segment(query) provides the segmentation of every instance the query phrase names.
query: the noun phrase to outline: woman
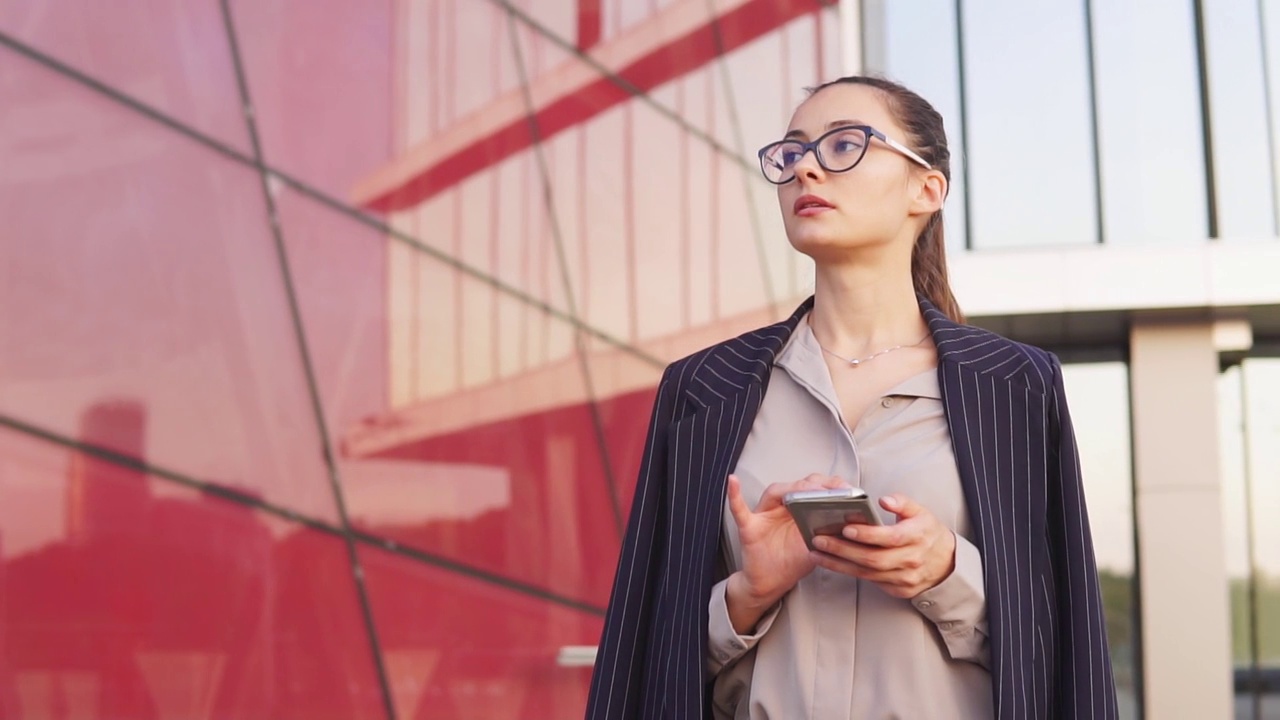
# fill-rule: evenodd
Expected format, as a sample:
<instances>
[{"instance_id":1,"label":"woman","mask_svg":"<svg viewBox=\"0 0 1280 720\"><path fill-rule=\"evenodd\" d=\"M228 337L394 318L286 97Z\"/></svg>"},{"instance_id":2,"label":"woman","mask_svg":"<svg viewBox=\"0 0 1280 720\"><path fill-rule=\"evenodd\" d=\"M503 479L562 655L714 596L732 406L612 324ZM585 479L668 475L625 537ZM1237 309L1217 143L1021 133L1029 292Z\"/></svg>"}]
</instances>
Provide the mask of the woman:
<instances>
[{"instance_id":1,"label":"woman","mask_svg":"<svg viewBox=\"0 0 1280 720\"><path fill-rule=\"evenodd\" d=\"M589 718L1115 718L1117 709L1092 545L1059 362L1053 355L962 323L945 268L942 210L949 183L949 156L941 117L924 99L897 84L870 77L847 77L819 87L797 108L785 138L760 150L762 172L776 185L789 242L816 262L815 293L790 319L725 342L670 365L662 378L591 688ZM781 499L788 491L838 487L852 483L878 499L886 525L847 525L841 537L820 538L809 551Z\"/></svg>"}]
</instances>

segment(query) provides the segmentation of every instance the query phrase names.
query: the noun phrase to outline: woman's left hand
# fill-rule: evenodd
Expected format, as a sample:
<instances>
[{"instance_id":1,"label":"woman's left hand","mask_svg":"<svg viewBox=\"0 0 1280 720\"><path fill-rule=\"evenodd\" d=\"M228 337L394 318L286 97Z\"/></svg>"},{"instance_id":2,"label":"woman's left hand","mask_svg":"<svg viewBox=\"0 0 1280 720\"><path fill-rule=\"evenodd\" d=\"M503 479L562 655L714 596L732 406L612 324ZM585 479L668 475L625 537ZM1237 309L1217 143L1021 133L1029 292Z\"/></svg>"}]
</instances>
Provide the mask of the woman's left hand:
<instances>
[{"instance_id":1,"label":"woman's left hand","mask_svg":"<svg viewBox=\"0 0 1280 720\"><path fill-rule=\"evenodd\" d=\"M895 494L881 499L881 506L898 517L897 523L880 526L861 524L846 525L843 539L824 535L814 539L814 546L820 551L812 554L820 567L875 583L891 596L902 599L911 599L944 581L955 569L956 536L929 511L904 495Z\"/></svg>"}]
</instances>

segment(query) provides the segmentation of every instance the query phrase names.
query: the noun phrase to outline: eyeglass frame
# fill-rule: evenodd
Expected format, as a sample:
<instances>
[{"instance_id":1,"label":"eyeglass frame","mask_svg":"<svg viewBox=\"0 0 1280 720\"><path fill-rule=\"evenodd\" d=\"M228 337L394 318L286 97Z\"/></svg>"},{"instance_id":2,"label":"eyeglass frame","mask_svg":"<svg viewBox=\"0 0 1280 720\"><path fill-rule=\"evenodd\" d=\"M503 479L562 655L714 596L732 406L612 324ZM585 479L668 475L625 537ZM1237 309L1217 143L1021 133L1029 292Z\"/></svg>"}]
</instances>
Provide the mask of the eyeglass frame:
<instances>
[{"instance_id":1,"label":"eyeglass frame","mask_svg":"<svg viewBox=\"0 0 1280 720\"><path fill-rule=\"evenodd\" d=\"M818 146L827 138L837 133L852 130L860 130L869 137L881 140L885 145L928 170L933 170L932 165L906 146L890 138L880 131L869 125L846 125L831 129L812 141L806 143L794 138L780 140L767 144L758 151L758 157L762 173L769 182L776 185L783 185L795 179L796 175L793 167L791 176L784 180L776 181L771 179L765 169L765 153L771 149L786 143L798 144L802 149L797 163L806 155L812 151L820 167L828 173L841 173L850 171L862 162L871 144L868 140L857 159L847 168L840 170L834 170L828 167L818 151Z\"/></svg>"}]
</instances>

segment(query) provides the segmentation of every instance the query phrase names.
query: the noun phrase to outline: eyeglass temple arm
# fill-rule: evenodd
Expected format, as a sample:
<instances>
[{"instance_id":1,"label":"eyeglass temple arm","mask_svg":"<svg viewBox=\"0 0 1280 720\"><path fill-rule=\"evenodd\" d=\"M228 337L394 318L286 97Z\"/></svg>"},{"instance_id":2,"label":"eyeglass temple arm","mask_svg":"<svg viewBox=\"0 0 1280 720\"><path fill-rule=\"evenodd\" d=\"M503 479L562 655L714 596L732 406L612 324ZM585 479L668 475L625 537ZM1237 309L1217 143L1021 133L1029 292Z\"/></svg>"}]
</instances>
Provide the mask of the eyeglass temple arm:
<instances>
[{"instance_id":1,"label":"eyeglass temple arm","mask_svg":"<svg viewBox=\"0 0 1280 720\"><path fill-rule=\"evenodd\" d=\"M910 159L926 169L932 169L931 165L916 153L907 147L896 141L883 135L879 135L881 139L892 148Z\"/></svg>"}]
</instances>

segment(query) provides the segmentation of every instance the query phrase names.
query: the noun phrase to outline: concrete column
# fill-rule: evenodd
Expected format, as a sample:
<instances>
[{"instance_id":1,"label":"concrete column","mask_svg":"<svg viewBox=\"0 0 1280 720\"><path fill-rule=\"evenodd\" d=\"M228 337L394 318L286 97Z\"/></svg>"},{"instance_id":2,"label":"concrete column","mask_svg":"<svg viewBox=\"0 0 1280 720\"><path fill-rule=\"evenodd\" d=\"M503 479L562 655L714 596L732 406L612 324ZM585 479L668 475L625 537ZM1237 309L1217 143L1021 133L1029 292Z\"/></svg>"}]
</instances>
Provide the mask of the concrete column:
<instances>
[{"instance_id":1,"label":"concrete column","mask_svg":"<svg viewBox=\"0 0 1280 720\"><path fill-rule=\"evenodd\" d=\"M1149 718L1230 718L1233 713L1230 616L1223 519L1217 398L1218 362L1213 323L1207 320L1184 322L1157 320L1135 322L1130 333L1136 516L1140 570L1142 651L1145 715Z\"/></svg>"}]
</instances>

